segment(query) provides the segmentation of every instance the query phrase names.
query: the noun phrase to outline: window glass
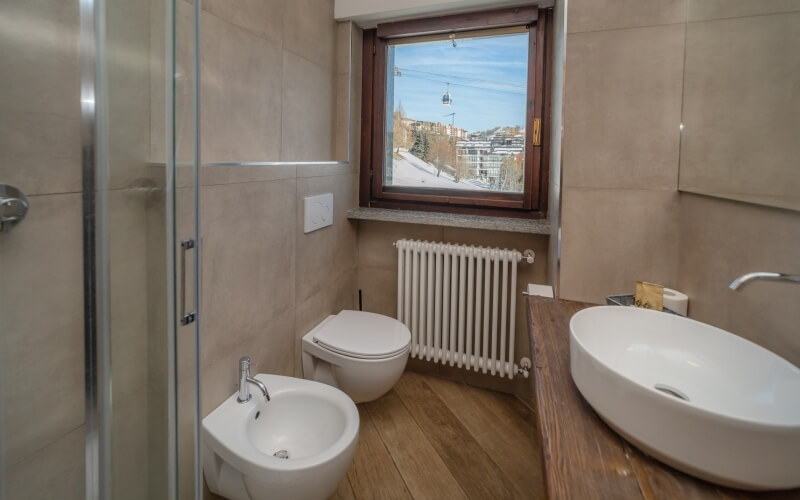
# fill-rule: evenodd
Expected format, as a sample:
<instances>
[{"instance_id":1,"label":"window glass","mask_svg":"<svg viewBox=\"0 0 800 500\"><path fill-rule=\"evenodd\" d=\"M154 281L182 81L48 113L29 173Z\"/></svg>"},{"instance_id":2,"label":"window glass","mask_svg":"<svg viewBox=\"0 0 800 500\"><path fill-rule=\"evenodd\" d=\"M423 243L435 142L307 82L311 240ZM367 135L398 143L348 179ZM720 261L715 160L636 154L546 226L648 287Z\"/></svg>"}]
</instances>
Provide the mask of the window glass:
<instances>
[{"instance_id":1,"label":"window glass","mask_svg":"<svg viewBox=\"0 0 800 500\"><path fill-rule=\"evenodd\" d=\"M386 65L386 146L384 165L384 186L519 193L524 191L526 100L528 68L528 31L487 36L467 35L436 40L406 41L388 46Z\"/></svg>"}]
</instances>

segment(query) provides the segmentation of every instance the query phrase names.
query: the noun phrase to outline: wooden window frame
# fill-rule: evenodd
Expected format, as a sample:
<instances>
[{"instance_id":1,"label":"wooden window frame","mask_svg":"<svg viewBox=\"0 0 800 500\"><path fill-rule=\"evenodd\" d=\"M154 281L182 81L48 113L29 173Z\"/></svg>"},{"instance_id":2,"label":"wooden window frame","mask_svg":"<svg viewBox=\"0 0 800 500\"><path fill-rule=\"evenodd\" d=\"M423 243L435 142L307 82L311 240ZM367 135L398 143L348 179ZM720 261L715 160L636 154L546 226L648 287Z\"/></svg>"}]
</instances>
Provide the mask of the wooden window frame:
<instances>
[{"instance_id":1,"label":"wooden window frame","mask_svg":"<svg viewBox=\"0 0 800 500\"><path fill-rule=\"evenodd\" d=\"M523 218L542 218L546 216L549 175L550 70L551 66L550 56L552 41L552 10L528 6L379 24L376 29L364 30L362 74L361 147L360 163L359 204L363 207L370 207ZM388 41L413 37L508 27L525 26L529 27L528 76L524 169L524 193L517 193L390 186L384 186L385 130L386 116L386 58ZM540 145L533 145L534 119L540 119Z\"/></svg>"}]
</instances>

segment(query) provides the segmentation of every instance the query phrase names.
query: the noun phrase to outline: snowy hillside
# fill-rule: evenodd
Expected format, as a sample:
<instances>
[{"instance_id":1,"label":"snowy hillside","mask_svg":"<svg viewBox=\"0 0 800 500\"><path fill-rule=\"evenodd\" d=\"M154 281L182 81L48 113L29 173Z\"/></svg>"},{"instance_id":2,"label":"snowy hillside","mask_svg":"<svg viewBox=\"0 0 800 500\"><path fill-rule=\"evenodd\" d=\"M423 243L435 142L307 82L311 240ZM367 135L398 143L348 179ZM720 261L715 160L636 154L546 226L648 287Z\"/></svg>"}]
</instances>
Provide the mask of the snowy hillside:
<instances>
[{"instance_id":1,"label":"snowy hillside","mask_svg":"<svg viewBox=\"0 0 800 500\"><path fill-rule=\"evenodd\" d=\"M393 158L392 186L443 188L469 190L491 190L489 184L478 180L467 180L463 179L456 183L452 175L443 172L437 177L437 170L435 166L413 155L405 150L401 150L399 154L402 158Z\"/></svg>"}]
</instances>

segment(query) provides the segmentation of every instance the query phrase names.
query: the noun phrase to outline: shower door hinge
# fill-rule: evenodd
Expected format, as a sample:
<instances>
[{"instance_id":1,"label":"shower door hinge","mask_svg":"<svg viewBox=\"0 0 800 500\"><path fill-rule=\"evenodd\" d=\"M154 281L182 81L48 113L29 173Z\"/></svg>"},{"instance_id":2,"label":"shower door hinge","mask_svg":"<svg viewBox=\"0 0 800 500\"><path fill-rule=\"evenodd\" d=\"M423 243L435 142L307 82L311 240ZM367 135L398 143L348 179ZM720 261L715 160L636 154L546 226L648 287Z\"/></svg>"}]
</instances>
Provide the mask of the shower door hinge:
<instances>
[{"instance_id":1,"label":"shower door hinge","mask_svg":"<svg viewBox=\"0 0 800 500\"><path fill-rule=\"evenodd\" d=\"M186 325L191 323L195 321L195 314L193 313L189 313L185 315L184 315L182 319L181 320L181 324L185 326Z\"/></svg>"}]
</instances>

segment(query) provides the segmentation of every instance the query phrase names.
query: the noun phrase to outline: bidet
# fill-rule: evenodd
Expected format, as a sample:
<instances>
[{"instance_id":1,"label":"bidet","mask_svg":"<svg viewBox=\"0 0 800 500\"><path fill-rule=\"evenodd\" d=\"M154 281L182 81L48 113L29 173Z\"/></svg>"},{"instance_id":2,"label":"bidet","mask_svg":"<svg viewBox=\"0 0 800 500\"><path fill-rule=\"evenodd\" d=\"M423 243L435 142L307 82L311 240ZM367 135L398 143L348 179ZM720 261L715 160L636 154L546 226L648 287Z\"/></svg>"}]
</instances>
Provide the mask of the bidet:
<instances>
[{"instance_id":1,"label":"bidet","mask_svg":"<svg viewBox=\"0 0 800 500\"><path fill-rule=\"evenodd\" d=\"M299 500L325 499L334 493L352 460L358 438L359 416L355 404L345 393L328 385L307 380L275 375L259 374L253 377L271 389L271 400L255 398L243 403L238 401L238 393L233 394L203 420L203 469L210 491L235 500L264 500L268 499Z\"/></svg>"}]
</instances>

